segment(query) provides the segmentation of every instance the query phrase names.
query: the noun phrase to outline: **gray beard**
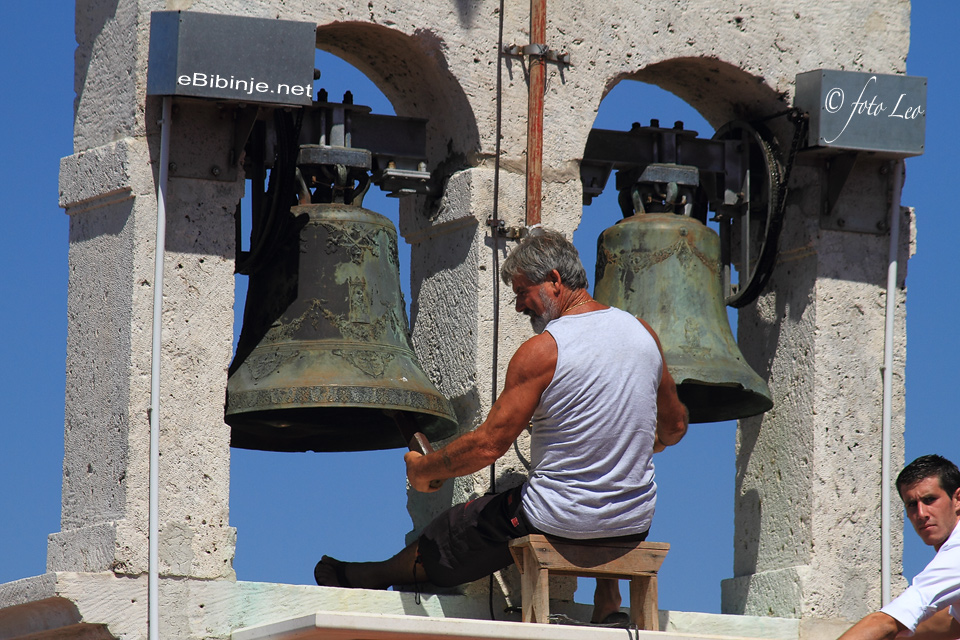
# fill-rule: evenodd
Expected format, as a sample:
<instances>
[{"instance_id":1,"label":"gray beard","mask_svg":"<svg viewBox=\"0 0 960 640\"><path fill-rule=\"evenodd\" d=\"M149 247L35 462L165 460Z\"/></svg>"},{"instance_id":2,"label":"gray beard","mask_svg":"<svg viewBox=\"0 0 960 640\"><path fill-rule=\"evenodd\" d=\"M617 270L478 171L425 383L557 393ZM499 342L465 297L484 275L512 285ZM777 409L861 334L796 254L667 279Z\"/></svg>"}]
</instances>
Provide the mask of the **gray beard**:
<instances>
[{"instance_id":1,"label":"gray beard","mask_svg":"<svg viewBox=\"0 0 960 640\"><path fill-rule=\"evenodd\" d=\"M539 297L544 306L544 313L539 315L529 315L530 319L531 325L535 333L539 334L543 332L549 322L559 317L559 310L555 301L551 299L541 290Z\"/></svg>"},{"instance_id":2,"label":"gray beard","mask_svg":"<svg viewBox=\"0 0 960 640\"><path fill-rule=\"evenodd\" d=\"M541 315L539 316L531 316L530 321L533 329L535 333L539 334L543 332L551 319L545 316Z\"/></svg>"}]
</instances>

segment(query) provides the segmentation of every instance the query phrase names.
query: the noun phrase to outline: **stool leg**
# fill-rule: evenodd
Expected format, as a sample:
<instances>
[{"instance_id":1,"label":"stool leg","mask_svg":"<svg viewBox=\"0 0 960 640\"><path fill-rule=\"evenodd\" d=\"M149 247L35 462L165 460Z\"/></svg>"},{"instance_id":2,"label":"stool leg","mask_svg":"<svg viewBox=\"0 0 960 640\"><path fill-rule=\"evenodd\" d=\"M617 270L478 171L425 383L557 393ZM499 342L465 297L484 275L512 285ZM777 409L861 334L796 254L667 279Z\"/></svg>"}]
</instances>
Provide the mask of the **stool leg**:
<instances>
[{"instance_id":1,"label":"stool leg","mask_svg":"<svg viewBox=\"0 0 960 640\"><path fill-rule=\"evenodd\" d=\"M524 548L523 570L521 576L522 622L549 623L549 586L548 569L541 568L532 550L528 548Z\"/></svg>"},{"instance_id":2,"label":"stool leg","mask_svg":"<svg viewBox=\"0 0 960 640\"><path fill-rule=\"evenodd\" d=\"M659 631L658 606L657 576L639 576L631 579L630 586L630 611L631 621L638 629Z\"/></svg>"}]
</instances>

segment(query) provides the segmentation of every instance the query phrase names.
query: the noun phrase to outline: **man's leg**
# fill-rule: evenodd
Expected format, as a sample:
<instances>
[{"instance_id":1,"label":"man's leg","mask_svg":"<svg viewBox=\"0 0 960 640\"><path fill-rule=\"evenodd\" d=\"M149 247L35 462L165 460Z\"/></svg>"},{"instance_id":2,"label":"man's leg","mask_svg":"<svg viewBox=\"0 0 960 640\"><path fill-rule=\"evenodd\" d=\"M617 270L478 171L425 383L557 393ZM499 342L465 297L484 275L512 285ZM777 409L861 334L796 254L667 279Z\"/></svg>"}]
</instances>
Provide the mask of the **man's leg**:
<instances>
[{"instance_id":1,"label":"man's leg","mask_svg":"<svg viewBox=\"0 0 960 640\"><path fill-rule=\"evenodd\" d=\"M594 608L591 622L596 623L602 622L606 617L612 613L619 612L621 604L621 596L619 588L619 580L613 579L598 578L596 581L596 587L594 597Z\"/></svg>"},{"instance_id":2,"label":"man's leg","mask_svg":"<svg viewBox=\"0 0 960 640\"><path fill-rule=\"evenodd\" d=\"M418 541L415 541L390 559L373 562L344 562L325 556L316 567L315 576L317 583L322 586L347 586L355 588L384 589L396 584L404 584L427 581L422 564L417 563ZM341 579L345 579L345 585Z\"/></svg>"},{"instance_id":3,"label":"man's leg","mask_svg":"<svg viewBox=\"0 0 960 640\"><path fill-rule=\"evenodd\" d=\"M484 496L464 504L456 505L436 517L424 530L420 538L396 555L386 561L349 563L324 556L315 568L315 577L319 585L383 589L395 584L409 584L413 582L428 582L441 587L454 586L478 579L513 563L507 544L509 540L528 533L519 520L520 488L516 487L501 494ZM429 579L424 564L431 570Z\"/></svg>"}]
</instances>

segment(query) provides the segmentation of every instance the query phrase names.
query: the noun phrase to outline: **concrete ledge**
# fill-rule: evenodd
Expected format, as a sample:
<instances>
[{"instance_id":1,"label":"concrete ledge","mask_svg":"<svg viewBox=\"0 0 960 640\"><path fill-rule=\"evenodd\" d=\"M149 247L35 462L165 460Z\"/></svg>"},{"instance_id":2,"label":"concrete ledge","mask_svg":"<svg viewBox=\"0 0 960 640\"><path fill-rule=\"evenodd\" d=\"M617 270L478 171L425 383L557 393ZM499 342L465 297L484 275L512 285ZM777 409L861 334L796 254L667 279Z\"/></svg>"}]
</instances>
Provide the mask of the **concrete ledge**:
<instances>
[{"instance_id":1,"label":"concrete ledge","mask_svg":"<svg viewBox=\"0 0 960 640\"><path fill-rule=\"evenodd\" d=\"M491 622L487 599L454 595L421 594L419 600L414 593L220 580L160 578L160 622L164 637L248 640L263 638L332 638L345 637L382 638L404 638L415 632L427 638L589 638L622 637L623 629L612 630L586 626L520 624L518 613L502 614L502 606L496 606L497 616L507 618ZM0 585L0 640L6 640L34 633L39 637L84 637L77 633L90 633L92 638L139 637L147 622L147 576L119 576L109 572L97 573L58 572ZM833 640L850 624L843 622L681 612L659 611L661 632L640 632L643 637L714 637L783 640ZM567 601L552 601L550 611L589 621L591 606ZM336 630L353 629L354 636L335 636ZM371 635L368 630L381 632L389 629L394 635Z\"/></svg>"},{"instance_id":2,"label":"concrete ledge","mask_svg":"<svg viewBox=\"0 0 960 640\"><path fill-rule=\"evenodd\" d=\"M18 638L28 638L32 640L38 640L42 638L95 640L113 640L112 636L103 625L90 625L82 623L76 606L68 600L61 598L51 598L0 610L0 639L7 640Z\"/></svg>"},{"instance_id":3,"label":"concrete ledge","mask_svg":"<svg viewBox=\"0 0 960 640\"><path fill-rule=\"evenodd\" d=\"M231 640L353 640L360 637L366 640L398 640L420 638L435 640L574 640L622 638L624 630L584 626L574 626L480 620L450 619L435 619L411 616L323 612L256 628L242 629L232 633ZM644 631L632 631L630 637L663 640L669 638L708 638L712 636Z\"/></svg>"},{"instance_id":4,"label":"concrete ledge","mask_svg":"<svg viewBox=\"0 0 960 640\"><path fill-rule=\"evenodd\" d=\"M38 601L55 596L57 577L52 572L41 575L22 579L0 585L0 613L11 607Z\"/></svg>"},{"instance_id":5,"label":"concrete ledge","mask_svg":"<svg viewBox=\"0 0 960 640\"><path fill-rule=\"evenodd\" d=\"M148 150L146 142L133 138L124 138L115 142L63 158L60 163L59 205L67 210L71 215L103 205L130 198L144 189L152 188L153 180Z\"/></svg>"},{"instance_id":6,"label":"concrete ledge","mask_svg":"<svg viewBox=\"0 0 960 640\"><path fill-rule=\"evenodd\" d=\"M798 610L798 603L802 602L803 584L803 567L788 567L767 571L758 571L753 574L721 580L721 606L724 614L756 616L760 615L777 616L785 618L799 618L803 612Z\"/></svg>"},{"instance_id":7,"label":"concrete ledge","mask_svg":"<svg viewBox=\"0 0 960 640\"><path fill-rule=\"evenodd\" d=\"M107 522L55 533L48 535L47 571L93 572L109 570L115 557L116 537L116 522Z\"/></svg>"},{"instance_id":8,"label":"concrete ledge","mask_svg":"<svg viewBox=\"0 0 960 640\"><path fill-rule=\"evenodd\" d=\"M56 596L56 578L52 573L0 585L0 640L9 640L28 637L32 639L51 638L65 639L78 638L93 640L113 638L103 625L93 625L83 624L81 615L75 603L69 599Z\"/></svg>"},{"instance_id":9,"label":"concrete ledge","mask_svg":"<svg viewBox=\"0 0 960 640\"><path fill-rule=\"evenodd\" d=\"M731 615L660 610L659 614L660 630L667 632L689 634L691 633L740 638L761 638L783 640L805 640L802 633L801 621L796 619L757 616Z\"/></svg>"}]
</instances>

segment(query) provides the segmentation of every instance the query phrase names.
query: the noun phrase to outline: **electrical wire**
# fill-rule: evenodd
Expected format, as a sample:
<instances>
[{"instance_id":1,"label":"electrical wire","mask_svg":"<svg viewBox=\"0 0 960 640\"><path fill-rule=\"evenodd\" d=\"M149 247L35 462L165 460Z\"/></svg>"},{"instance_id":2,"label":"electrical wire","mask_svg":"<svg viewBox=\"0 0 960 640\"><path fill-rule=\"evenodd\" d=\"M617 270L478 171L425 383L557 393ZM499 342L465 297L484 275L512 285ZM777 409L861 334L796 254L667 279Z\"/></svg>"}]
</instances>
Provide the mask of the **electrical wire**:
<instances>
[{"instance_id":1,"label":"electrical wire","mask_svg":"<svg viewBox=\"0 0 960 640\"><path fill-rule=\"evenodd\" d=\"M499 1L499 16L497 52L495 151L494 166L491 232L493 259L493 318L491 405L496 402L498 391L498 358L500 290L499 261L499 185L502 121L502 75L504 12L504 0ZM489 576L489 607L491 620L496 620L493 603L494 573ZM490 467L490 493L496 493L496 465L495 460Z\"/></svg>"},{"instance_id":2,"label":"electrical wire","mask_svg":"<svg viewBox=\"0 0 960 640\"><path fill-rule=\"evenodd\" d=\"M499 185L502 123L502 77L503 23L504 0L500 0L499 31L498 35L496 101L496 133L493 186L493 198L491 228L492 234L493 268L493 326L491 403L495 402L498 394L498 355L500 288L499 261L499 233L500 221L498 216L499 208ZM495 462L491 467L491 477L490 488L491 492L496 493L495 472Z\"/></svg>"}]
</instances>

